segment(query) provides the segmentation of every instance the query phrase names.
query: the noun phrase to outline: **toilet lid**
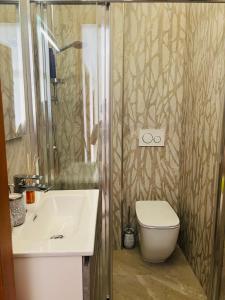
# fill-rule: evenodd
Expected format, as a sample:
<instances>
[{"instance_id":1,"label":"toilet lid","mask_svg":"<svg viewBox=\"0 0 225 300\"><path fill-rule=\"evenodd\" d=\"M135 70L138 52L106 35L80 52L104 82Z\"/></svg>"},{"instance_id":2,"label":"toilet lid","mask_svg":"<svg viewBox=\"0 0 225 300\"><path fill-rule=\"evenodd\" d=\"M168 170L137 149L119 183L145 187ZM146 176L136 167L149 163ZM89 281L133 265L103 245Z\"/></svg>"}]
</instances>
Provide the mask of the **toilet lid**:
<instances>
[{"instance_id":1,"label":"toilet lid","mask_svg":"<svg viewBox=\"0 0 225 300\"><path fill-rule=\"evenodd\" d=\"M166 201L161 201L155 200L157 201L146 200L148 201L137 201L136 204L136 213L139 224L145 227L152 228L171 228L178 227L179 225L179 219L175 212L168 202Z\"/></svg>"}]
</instances>

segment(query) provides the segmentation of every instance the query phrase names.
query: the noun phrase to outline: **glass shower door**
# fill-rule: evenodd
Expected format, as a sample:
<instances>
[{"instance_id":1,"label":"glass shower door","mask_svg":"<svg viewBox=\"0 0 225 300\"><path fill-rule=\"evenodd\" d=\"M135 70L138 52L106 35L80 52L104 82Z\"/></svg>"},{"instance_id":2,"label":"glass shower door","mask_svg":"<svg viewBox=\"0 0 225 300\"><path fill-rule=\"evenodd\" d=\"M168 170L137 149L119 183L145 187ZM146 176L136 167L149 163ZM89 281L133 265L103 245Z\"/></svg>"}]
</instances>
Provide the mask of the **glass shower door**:
<instances>
[{"instance_id":1,"label":"glass shower door","mask_svg":"<svg viewBox=\"0 0 225 300\"><path fill-rule=\"evenodd\" d=\"M98 52L103 45L101 45L101 35L105 33L97 24L97 5L43 5L39 7L39 14L36 14L36 23L37 45L39 56L40 106L41 112L39 125L45 120L45 141L40 141L39 144L47 144L47 152L42 163L44 173L48 175L48 181L59 189L97 188L99 180L98 169L98 161L101 147L99 134L102 122L100 112L100 93L98 83Z\"/></svg>"},{"instance_id":2,"label":"glass shower door","mask_svg":"<svg viewBox=\"0 0 225 300\"><path fill-rule=\"evenodd\" d=\"M38 145L39 151L40 173L44 175L45 181L56 189L100 189L100 229L101 238L97 250L98 262L95 274L98 284L93 290L96 300L107 299L110 293L111 276L110 268L111 264L110 253L110 213L109 154L110 127L109 78L109 42L108 11L105 5L89 4L81 5L59 4L31 3L31 16L33 28L34 59L36 74L36 86L38 113Z\"/></svg>"}]
</instances>

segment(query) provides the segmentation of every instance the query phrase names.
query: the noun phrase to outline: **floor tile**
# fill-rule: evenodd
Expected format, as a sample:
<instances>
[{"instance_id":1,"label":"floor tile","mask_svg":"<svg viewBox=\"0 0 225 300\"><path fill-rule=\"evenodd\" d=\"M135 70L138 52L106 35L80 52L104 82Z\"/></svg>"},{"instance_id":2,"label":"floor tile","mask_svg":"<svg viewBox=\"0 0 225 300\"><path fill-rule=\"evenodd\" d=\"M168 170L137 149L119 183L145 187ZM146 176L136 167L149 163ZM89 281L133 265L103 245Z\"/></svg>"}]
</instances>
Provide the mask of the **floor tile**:
<instances>
[{"instance_id":1,"label":"floor tile","mask_svg":"<svg viewBox=\"0 0 225 300\"><path fill-rule=\"evenodd\" d=\"M181 250L177 247L173 254L165 263L157 264L153 264L142 261L138 248L131 250L122 250L114 251L113 276L113 299L116 300L182 300L206 300L206 297L201 286L184 256Z\"/></svg>"}]
</instances>

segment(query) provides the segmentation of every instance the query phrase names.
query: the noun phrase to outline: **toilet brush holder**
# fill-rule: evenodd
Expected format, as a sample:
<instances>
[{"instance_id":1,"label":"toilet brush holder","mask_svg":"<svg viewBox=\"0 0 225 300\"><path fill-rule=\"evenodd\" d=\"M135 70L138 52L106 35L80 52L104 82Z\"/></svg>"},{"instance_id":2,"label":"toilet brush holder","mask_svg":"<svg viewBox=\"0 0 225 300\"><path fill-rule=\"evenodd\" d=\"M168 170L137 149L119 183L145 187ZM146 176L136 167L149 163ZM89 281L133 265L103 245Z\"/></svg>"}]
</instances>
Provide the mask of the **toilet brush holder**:
<instances>
[{"instance_id":1,"label":"toilet brush holder","mask_svg":"<svg viewBox=\"0 0 225 300\"><path fill-rule=\"evenodd\" d=\"M124 232L123 237L124 235L123 242L124 248L129 249L131 249L135 247L135 232L134 228L133 228L129 226L124 229Z\"/></svg>"},{"instance_id":2,"label":"toilet brush holder","mask_svg":"<svg viewBox=\"0 0 225 300\"><path fill-rule=\"evenodd\" d=\"M128 210L128 224L125 228L123 232L123 244L124 248L129 249L131 249L135 247L135 230L131 225L130 218L131 210L129 205Z\"/></svg>"}]
</instances>

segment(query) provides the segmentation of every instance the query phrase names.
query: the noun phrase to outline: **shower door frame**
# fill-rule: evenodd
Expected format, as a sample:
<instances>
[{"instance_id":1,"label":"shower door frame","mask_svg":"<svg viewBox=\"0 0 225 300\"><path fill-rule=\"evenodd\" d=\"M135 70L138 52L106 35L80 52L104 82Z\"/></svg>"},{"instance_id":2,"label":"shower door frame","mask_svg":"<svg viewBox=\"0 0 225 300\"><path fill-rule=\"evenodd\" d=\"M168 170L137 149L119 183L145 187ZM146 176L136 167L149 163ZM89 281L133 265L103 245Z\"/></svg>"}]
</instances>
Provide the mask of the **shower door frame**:
<instances>
[{"instance_id":1,"label":"shower door frame","mask_svg":"<svg viewBox=\"0 0 225 300\"><path fill-rule=\"evenodd\" d=\"M37 149L35 146L35 141L37 145L37 129L35 115L34 113L36 108L34 90L34 69L33 71L34 63L31 58L33 56L33 52L31 40L30 21L31 20L30 13L30 3L63 4L93 4L124 3L168 3L168 1L150 0L143 1L133 0L112 0L106 1L100 0L96 1L92 0L0 0L0 4L19 4L25 19L21 20L22 24L21 26L22 30L21 36L23 47L23 62L25 67L24 71L25 75L25 79L26 93L25 91L26 103L29 108L28 117L29 115L30 128L33 133L31 145L33 148L33 153L37 153ZM217 201L216 222L215 226L214 245L214 259L212 269L212 289L211 300L218 300L220 290L221 276L221 271L223 260L223 254L224 236L225 216L225 194L222 186L225 176L225 105L224 107L223 121L221 120L222 125L220 160L220 166L218 178ZM111 236L112 232L112 205L111 200L109 197L107 205L108 210L106 215L107 223L108 244L107 249L112 248L112 240ZM182 0L171 0L170 3L225 3L225 0L202 1ZM111 175L109 171L105 179L105 186L109 189L108 194L110 198L111 191ZM109 149L105 149L107 155L110 155L111 147L112 143L109 144ZM109 294L112 294L112 275L110 281L110 289ZM110 132L109 139L111 136L111 120L109 120ZM111 257L109 263L111 274L112 266ZM111 163L111 155L109 158L109 163ZM31 103L27 100L31 99Z\"/></svg>"},{"instance_id":2,"label":"shower door frame","mask_svg":"<svg viewBox=\"0 0 225 300\"><path fill-rule=\"evenodd\" d=\"M35 88L42 89L42 93L40 92L39 106L39 110L42 102L43 108L43 113L45 122L44 131L45 131L41 138L43 138L41 142L46 144L46 151L43 151L42 156L42 170L40 170L45 179L45 183L50 186L54 186L55 174L55 165L54 154L53 152L56 147L53 138L52 113L51 89L50 86L50 82L49 78L50 78L48 50L48 42L43 39L41 41L37 40L38 46L38 62L33 62L33 64L38 63L39 65L39 84L41 86ZM47 24L47 9L45 3L41 1L39 9L39 12L44 23ZM41 62L39 60L41 55ZM42 65L42 68L40 68L40 65ZM29 1L29 6L31 3ZM34 59L34 53L33 56Z\"/></svg>"}]
</instances>

